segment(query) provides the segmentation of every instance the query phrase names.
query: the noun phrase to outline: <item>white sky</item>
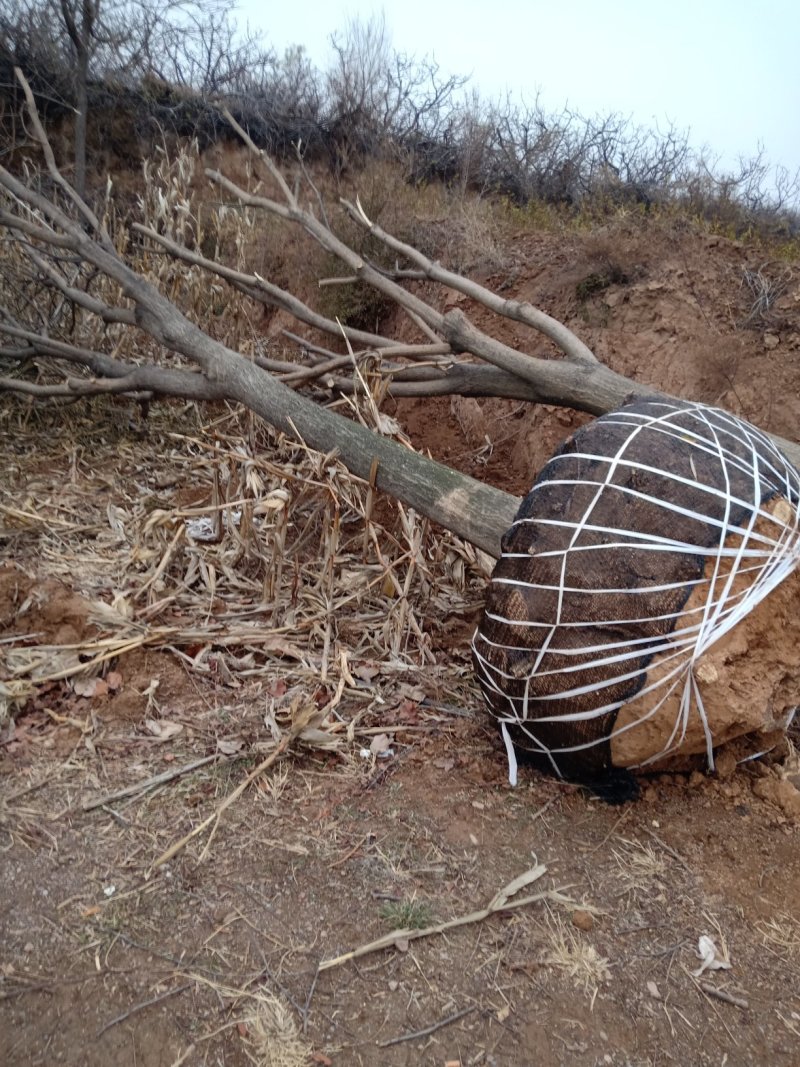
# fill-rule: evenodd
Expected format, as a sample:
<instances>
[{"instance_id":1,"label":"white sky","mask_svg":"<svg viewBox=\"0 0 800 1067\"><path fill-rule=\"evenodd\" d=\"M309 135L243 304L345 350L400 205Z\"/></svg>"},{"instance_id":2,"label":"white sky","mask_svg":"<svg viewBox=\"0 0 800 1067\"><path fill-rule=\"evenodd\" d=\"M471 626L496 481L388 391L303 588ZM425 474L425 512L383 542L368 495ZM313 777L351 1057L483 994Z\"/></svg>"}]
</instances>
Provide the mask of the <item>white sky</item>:
<instances>
[{"instance_id":1,"label":"white sky","mask_svg":"<svg viewBox=\"0 0 800 1067\"><path fill-rule=\"evenodd\" d=\"M690 128L693 147L708 146L724 165L734 169L738 155L753 155L761 143L770 161L794 171L800 168L800 2L796 0L604 0L385 0L285 0L267 5L263 0L240 0L236 19L264 32L267 43L279 50L301 43L317 66L327 65L330 33L342 30L349 18L384 12L394 49L418 56L432 55L447 74L471 74L470 86L493 98L509 89L532 103L538 89L546 111L558 111L566 103L586 116L618 111L642 125L664 127L670 120L680 129Z\"/></svg>"}]
</instances>

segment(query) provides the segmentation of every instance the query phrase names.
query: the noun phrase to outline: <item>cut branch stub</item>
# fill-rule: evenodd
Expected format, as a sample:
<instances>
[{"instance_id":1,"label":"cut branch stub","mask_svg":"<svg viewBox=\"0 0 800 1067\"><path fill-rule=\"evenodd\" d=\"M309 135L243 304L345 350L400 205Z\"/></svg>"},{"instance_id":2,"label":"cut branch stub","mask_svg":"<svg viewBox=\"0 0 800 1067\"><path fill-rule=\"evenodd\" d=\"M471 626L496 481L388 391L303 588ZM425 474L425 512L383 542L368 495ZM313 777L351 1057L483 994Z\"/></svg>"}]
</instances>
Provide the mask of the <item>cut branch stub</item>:
<instances>
[{"instance_id":1,"label":"cut branch stub","mask_svg":"<svg viewBox=\"0 0 800 1067\"><path fill-rule=\"evenodd\" d=\"M597 781L624 768L674 765L675 758L701 753L713 769L713 748L736 736L785 728L797 702L800 685L800 621L793 606L800 586L800 476L761 431L718 409L688 403L640 402L605 416L575 433L545 467L505 537L473 648L476 670L489 707L499 720L508 751L512 782L516 774L514 745L529 751L540 767L570 779Z\"/></svg>"}]
</instances>

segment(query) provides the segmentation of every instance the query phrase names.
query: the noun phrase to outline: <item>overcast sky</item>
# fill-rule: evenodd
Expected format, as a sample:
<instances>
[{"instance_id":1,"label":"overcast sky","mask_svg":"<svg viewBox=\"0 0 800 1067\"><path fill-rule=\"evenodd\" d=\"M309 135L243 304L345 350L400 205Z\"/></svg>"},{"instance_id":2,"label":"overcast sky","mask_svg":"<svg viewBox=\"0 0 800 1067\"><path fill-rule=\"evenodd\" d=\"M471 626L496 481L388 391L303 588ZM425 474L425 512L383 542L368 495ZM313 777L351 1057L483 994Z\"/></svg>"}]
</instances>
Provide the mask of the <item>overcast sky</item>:
<instances>
[{"instance_id":1,"label":"overcast sky","mask_svg":"<svg viewBox=\"0 0 800 1067\"><path fill-rule=\"evenodd\" d=\"M796 171L800 166L800 0L674 0L649 4L641 0L454 0L405 0L382 3L378 0L286 0L267 6L263 0L240 0L238 19L264 32L267 42L279 50L293 44L302 44L315 64L324 68L330 55L329 37L351 18L384 11L394 49L419 56L432 55L446 73L471 75L471 85L492 98L510 90L532 103L538 90L546 110L556 111L566 104L586 115L618 111L647 126L690 128L693 147L709 146L732 169L739 154L750 156L762 144L771 162Z\"/></svg>"}]
</instances>

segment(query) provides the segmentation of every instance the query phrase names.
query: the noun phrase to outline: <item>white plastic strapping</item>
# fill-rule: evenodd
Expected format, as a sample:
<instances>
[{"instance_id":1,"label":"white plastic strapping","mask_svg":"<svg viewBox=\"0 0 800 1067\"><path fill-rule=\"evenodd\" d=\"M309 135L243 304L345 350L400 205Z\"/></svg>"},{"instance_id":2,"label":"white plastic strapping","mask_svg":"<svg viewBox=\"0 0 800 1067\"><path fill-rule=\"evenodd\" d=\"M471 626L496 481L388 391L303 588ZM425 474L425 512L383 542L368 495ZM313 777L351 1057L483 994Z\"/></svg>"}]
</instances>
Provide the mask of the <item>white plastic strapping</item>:
<instances>
[{"instance_id":1,"label":"white plastic strapping","mask_svg":"<svg viewBox=\"0 0 800 1067\"><path fill-rule=\"evenodd\" d=\"M654 762L680 747L692 714L703 724L709 766L713 767L713 731L707 720L694 669L700 657L791 573L800 560L800 477L767 436L743 420L705 405L651 402L634 404L604 417L577 434L572 447L554 456L536 483L505 540L505 549L493 576L484 618L473 639L474 662L486 699L500 723L509 758L509 778L516 782L516 762L509 727L560 774L558 755L578 753L608 743L616 727L570 743L544 744L542 724L589 724L620 709L619 687L632 688L638 699L652 692L652 705L643 717L620 729L631 729L658 713L669 698L680 697L673 730L663 750L644 762ZM666 670L651 682L642 663L657 656ZM614 584L618 564L629 574L645 575L638 584ZM685 611L685 599L695 590L704 590L701 605ZM591 450L591 442L613 445L609 455ZM686 580L687 559L693 558L696 574ZM660 603L681 600L663 612Z\"/></svg>"}]
</instances>

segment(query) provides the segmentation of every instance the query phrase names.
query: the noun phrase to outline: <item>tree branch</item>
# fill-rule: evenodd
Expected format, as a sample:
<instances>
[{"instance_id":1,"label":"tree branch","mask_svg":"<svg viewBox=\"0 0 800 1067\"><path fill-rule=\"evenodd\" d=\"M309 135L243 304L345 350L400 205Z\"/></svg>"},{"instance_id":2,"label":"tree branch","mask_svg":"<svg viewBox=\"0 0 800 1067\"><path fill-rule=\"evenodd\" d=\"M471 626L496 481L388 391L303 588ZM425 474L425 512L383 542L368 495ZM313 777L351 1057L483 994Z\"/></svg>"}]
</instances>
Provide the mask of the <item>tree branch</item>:
<instances>
[{"instance_id":1,"label":"tree branch","mask_svg":"<svg viewBox=\"0 0 800 1067\"><path fill-rule=\"evenodd\" d=\"M33 247L25 249L32 262L36 264L49 281L51 285L60 291L72 303L94 314L107 324L115 323L127 325L135 325L135 314L129 309L112 307L83 290L70 285L66 281Z\"/></svg>"},{"instance_id":2,"label":"tree branch","mask_svg":"<svg viewBox=\"0 0 800 1067\"><path fill-rule=\"evenodd\" d=\"M20 68L15 66L14 73L25 95L28 112L37 139L41 146L49 173L91 228L97 234L97 238L107 249L113 249L113 245L108 234L102 226L94 213L62 175L57 167L52 149L38 115L32 91ZM81 48L79 36L72 39L79 54ZM67 11L67 6L62 3L62 11Z\"/></svg>"},{"instance_id":3,"label":"tree branch","mask_svg":"<svg viewBox=\"0 0 800 1067\"><path fill-rule=\"evenodd\" d=\"M378 348L389 346L394 342L380 335L346 327L317 313L292 294L269 282L257 274L245 274L211 260L160 234L151 228L135 222L132 228L168 251L174 258L203 269L223 279L240 291L258 302L286 310L296 319L318 330L340 337L344 334L351 343Z\"/></svg>"},{"instance_id":4,"label":"tree branch","mask_svg":"<svg viewBox=\"0 0 800 1067\"><path fill-rule=\"evenodd\" d=\"M370 221L358 200L355 206L343 198L340 202L352 219L394 251L415 263L428 278L464 294L501 316L517 321L542 333L555 343L571 361L589 366L595 365L599 362L589 348L563 324L527 302L505 300L476 282L448 270L433 262L412 246L395 238Z\"/></svg>"},{"instance_id":5,"label":"tree branch","mask_svg":"<svg viewBox=\"0 0 800 1067\"><path fill-rule=\"evenodd\" d=\"M78 214L76 219L0 167L0 185L10 196L0 218L20 250L39 268L46 249L66 250L116 283L133 308L111 308L68 283L53 269L44 272L52 284L58 274L61 294L91 314L138 327L166 349L187 358L203 372L123 363L107 355L49 338L10 321L0 322L0 333L26 344L20 358L30 358L29 345L38 354L83 364L98 377L77 386L88 391L134 390L204 399L227 399L242 403L278 429L324 452L336 449L343 463L353 472L492 554L499 554L501 536L510 525L519 504L518 498L462 475L303 396L276 379L263 365L276 366L297 384L308 383L343 366L345 358L319 351L322 361L309 368L265 359L248 359L203 332L120 255L85 203L59 173L38 118L33 127L41 140L51 175ZM443 313L362 258L310 212L303 210L268 155L258 152L285 197L285 204L250 194L214 170L207 176L244 204L298 224L325 249L338 257L349 271L397 303L435 343L406 346L378 334L345 329L347 342L375 351L380 357L417 360L414 366L385 365L381 372L391 378L393 395L499 395L571 407L600 414L636 397L665 397L603 366L568 329L527 303L503 300L483 287L451 273L373 225L362 211L357 221L398 254L407 258L435 282L454 288L501 315L528 325L552 339L569 358L543 359L519 352L480 330L460 310ZM256 274L247 275L205 259L142 225L137 230L180 259L216 274L250 297L288 309L299 321L341 337L339 326ZM800 462L800 446L773 438L795 464ZM333 378L334 387L345 393L357 389L354 380ZM452 360L464 352L485 361L489 366ZM72 378L56 386L34 384L43 389L75 389ZM5 376L2 388L19 388L18 380ZM232 123L252 150L256 149L246 133ZM31 94L26 92L30 114L35 114Z\"/></svg>"},{"instance_id":6,"label":"tree branch","mask_svg":"<svg viewBox=\"0 0 800 1067\"><path fill-rule=\"evenodd\" d=\"M213 170L205 170L208 177L225 188L247 206L267 211L299 224L328 251L338 256L358 277L383 293L404 309L417 315L424 324L446 340L454 352L469 352L533 384L537 389L536 399L548 403L563 403L599 414L632 395L653 395L653 391L644 388L607 369L591 355L591 360L583 354L560 362L540 359L523 354L477 329L462 312L454 311L444 315L421 299L373 268L313 216L296 205L294 198L288 206L264 197L252 195ZM560 336L562 349L572 339L585 349L569 330L530 306L512 303L512 311L524 316L529 325L539 316L556 325L548 328L550 337ZM465 287L478 299L479 293L486 294L481 302L486 303L490 294L480 286L462 279ZM510 303L493 296L496 309ZM459 276L444 272L443 276L457 280ZM426 258L418 254L423 262L433 266ZM562 396L564 387L569 385L570 391Z\"/></svg>"},{"instance_id":7,"label":"tree branch","mask_svg":"<svg viewBox=\"0 0 800 1067\"><path fill-rule=\"evenodd\" d=\"M355 474L382 489L490 553L499 554L501 535L511 523L519 502L518 498L464 476L299 395L249 360L205 334L156 289L121 259L114 249L89 234L55 207L18 181L6 170L0 167L0 183L24 204L38 207L60 234L44 232L43 241L68 247L119 284L124 294L135 303L136 324L161 344L200 365L208 380L228 398L244 404L279 430L303 440L311 447L326 451L336 447L343 463ZM333 244L346 247L332 237Z\"/></svg>"}]
</instances>

